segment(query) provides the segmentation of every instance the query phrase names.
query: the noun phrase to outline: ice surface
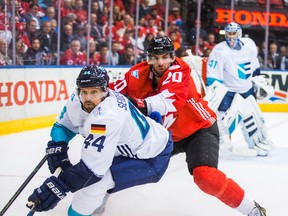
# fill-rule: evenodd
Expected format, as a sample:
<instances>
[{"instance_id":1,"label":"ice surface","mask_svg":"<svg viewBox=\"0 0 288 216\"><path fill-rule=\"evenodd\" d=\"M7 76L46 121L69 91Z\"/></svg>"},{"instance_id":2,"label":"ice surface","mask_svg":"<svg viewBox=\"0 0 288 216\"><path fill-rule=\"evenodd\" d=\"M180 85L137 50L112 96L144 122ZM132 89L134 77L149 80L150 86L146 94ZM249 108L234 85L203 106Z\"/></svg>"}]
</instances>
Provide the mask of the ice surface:
<instances>
[{"instance_id":1,"label":"ice surface","mask_svg":"<svg viewBox=\"0 0 288 216\"><path fill-rule=\"evenodd\" d=\"M103 216L211 216L237 216L241 214L223 204L215 198L201 192L194 183L192 178L188 173L186 166L184 153L171 158L171 162L167 171L159 183L140 186L128 189L117 193L110 196L107 203L105 212ZM247 193L267 209L269 216L282 216L288 214L287 208L288 180L288 113L264 113L265 118L271 140L275 142L275 148L268 157L251 157L235 156L225 149L221 153L219 163L219 169L223 171L245 189ZM50 127L37 130L3 136L0 136L0 207L1 211L5 205L43 157L45 153L46 144L49 140ZM37 187L50 175L46 163L43 166L6 212L4 216L20 216L27 215L29 209L25 206L27 198L32 192ZM73 194L70 193L56 208L48 212L34 214L37 215L65 216ZM71 142L69 152L71 161L76 164L79 159L83 138L78 136ZM234 144L240 148L246 148L244 141L239 129L232 138Z\"/></svg>"}]
</instances>

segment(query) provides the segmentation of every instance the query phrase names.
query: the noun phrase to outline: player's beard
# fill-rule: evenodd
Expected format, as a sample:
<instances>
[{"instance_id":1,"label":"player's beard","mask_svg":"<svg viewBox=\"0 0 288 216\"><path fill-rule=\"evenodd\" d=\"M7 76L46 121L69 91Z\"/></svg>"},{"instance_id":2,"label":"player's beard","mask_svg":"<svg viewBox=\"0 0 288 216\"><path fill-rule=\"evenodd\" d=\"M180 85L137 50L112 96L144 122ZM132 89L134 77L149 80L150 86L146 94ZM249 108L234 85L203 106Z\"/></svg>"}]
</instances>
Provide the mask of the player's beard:
<instances>
[{"instance_id":1,"label":"player's beard","mask_svg":"<svg viewBox=\"0 0 288 216\"><path fill-rule=\"evenodd\" d=\"M83 108L84 108L86 112L90 113L96 106L93 102L89 101L83 103Z\"/></svg>"}]
</instances>

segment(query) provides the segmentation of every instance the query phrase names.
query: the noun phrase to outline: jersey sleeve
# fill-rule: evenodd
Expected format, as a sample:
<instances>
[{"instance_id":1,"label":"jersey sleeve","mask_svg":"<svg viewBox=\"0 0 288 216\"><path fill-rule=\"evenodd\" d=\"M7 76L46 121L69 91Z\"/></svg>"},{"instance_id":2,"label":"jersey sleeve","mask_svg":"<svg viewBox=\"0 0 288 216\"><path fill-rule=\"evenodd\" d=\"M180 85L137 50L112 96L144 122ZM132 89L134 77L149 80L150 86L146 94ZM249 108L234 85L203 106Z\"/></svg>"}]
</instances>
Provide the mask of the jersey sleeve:
<instances>
[{"instance_id":1,"label":"jersey sleeve","mask_svg":"<svg viewBox=\"0 0 288 216\"><path fill-rule=\"evenodd\" d=\"M57 116L57 120L55 124L53 126L51 130L50 135L54 141L62 141L69 142L77 133L78 135L78 127L79 125L76 119L72 121L71 116L75 116L79 115L79 109L81 109L81 105L79 101L77 98L75 93L73 93L67 101L64 107L62 108L61 113Z\"/></svg>"},{"instance_id":2,"label":"jersey sleeve","mask_svg":"<svg viewBox=\"0 0 288 216\"><path fill-rule=\"evenodd\" d=\"M119 92L123 94L127 94L127 83L126 78L128 78L127 75L123 78L125 79L119 80L114 81L116 82L112 82L109 84L109 88L117 92Z\"/></svg>"},{"instance_id":3,"label":"jersey sleeve","mask_svg":"<svg viewBox=\"0 0 288 216\"><path fill-rule=\"evenodd\" d=\"M224 65L224 61L222 60L222 56L221 52L225 52L224 51L220 45L221 44L219 44L215 46L209 56L209 57L207 65L207 74L206 85L208 86L212 85L213 82L217 80L218 81L221 83L223 83L223 77Z\"/></svg>"},{"instance_id":4,"label":"jersey sleeve","mask_svg":"<svg viewBox=\"0 0 288 216\"><path fill-rule=\"evenodd\" d=\"M172 65L169 70L163 75L160 81L160 86L158 90L159 93L157 95L148 97L145 99L147 103L148 113L149 115L154 111L158 112L162 115L166 115L169 113L175 113L183 108L186 102L189 90L188 89L192 80L190 76L190 68L186 65L180 63L183 61L178 59L178 65Z\"/></svg>"}]
</instances>

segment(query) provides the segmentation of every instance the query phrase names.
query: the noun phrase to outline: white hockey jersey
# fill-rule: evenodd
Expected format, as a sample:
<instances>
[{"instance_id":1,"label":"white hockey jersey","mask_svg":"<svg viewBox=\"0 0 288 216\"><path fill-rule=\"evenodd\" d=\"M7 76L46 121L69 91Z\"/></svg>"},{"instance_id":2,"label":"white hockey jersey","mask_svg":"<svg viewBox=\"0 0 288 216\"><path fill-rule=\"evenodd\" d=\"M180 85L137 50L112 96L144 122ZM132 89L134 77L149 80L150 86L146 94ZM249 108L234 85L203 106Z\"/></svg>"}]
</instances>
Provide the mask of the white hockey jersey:
<instances>
[{"instance_id":1,"label":"white hockey jersey","mask_svg":"<svg viewBox=\"0 0 288 216\"><path fill-rule=\"evenodd\" d=\"M85 112L81 107L81 103L77 95L73 94L67 102L62 112L57 118L57 122L75 133L80 133L85 138L81 154L81 158L87 167L96 175L100 177L104 175L111 165L114 157L121 155L126 157L144 159L155 157L164 150L168 141L169 133L163 126L150 118L145 116L132 105L122 94L109 90L109 95L90 113Z\"/></svg>"},{"instance_id":2,"label":"white hockey jersey","mask_svg":"<svg viewBox=\"0 0 288 216\"><path fill-rule=\"evenodd\" d=\"M207 67L207 85L212 84L214 80L217 80L227 87L229 91L241 93L247 92L252 86L251 78L255 70L261 68L257 56L257 48L253 40L249 38L241 38L243 45L240 50L233 49L228 46L226 41L221 42L215 46L210 54Z\"/></svg>"}]
</instances>

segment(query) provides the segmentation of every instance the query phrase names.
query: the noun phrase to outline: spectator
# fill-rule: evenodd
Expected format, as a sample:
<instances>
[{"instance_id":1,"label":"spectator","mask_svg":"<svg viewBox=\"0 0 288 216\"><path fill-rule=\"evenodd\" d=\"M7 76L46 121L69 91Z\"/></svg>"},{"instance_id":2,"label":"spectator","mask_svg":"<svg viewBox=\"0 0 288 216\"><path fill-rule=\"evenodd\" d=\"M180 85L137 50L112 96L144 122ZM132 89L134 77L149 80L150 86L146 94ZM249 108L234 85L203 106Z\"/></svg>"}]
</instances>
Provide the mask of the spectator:
<instances>
[{"instance_id":1,"label":"spectator","mask_svg":"<svg viewBox=\"0 0 288 216\"><path fill-rule=\"evenodd\" d=\"M149 5L149 0L142 0L142 2L139 7L139 18L143 18L144 17L148 14L150 13L151 7Z\"/></svg>"},{"instance_id":2,"label":"spectator","mask_svg":"<svg viewBox=\"0 0 288 216\"><path fill-rule=\"evenodd\" d=\"M49 20L46 21L42 23L40 32L38 34L41 41L42 48L47 54L47 55L51 57L49 65L51 64L55 64L56 62L57 44L57 34L52 32L51 29L52 28L51 21L47 21Z\"/></svg>"},{"instance_id":3,"label":"spectator","mask_svg":"<svg viewBox=\"0 0 288 216\"><path fill-rule=\"evenodd\" d=\"M76 28L76 32L74 38L76 38L80 41L81 45L80 51L83 52L87 47L87 38L85 34L85 30L86 30L85 26L82 24L78 24Z\"/></svg>"},{"instance_id":4,"label":"spectator","mask_svg":"<svg viewBox=\"0 0 288 216\"><path fill-rule=\"evenodd\" d=\"M89 43L89 64L92 65L99 65L100 63L100 55L96 48L97 44L94 40L90 40ZM87 57L87 53L85 49L84 52Z\"/></svg>"},{"instance_id":5,"label":"spectator","mask_svg":"<svg viewBox=\"0 0 288 216\"><path fill-rule=\"evenodd\" d=\"M126 14L128 14L132 16L133 17L137 16L136 15L136 0L127 0L123 1L123 3L125 8Z\"/></svg>"},{"instance_id":6,"label":"spectator","mask_svg":"<svg viewBox=\"0 0 288 216\"><path fill-rule=\"evenodd\" d=\"M121 65L134 65L135 63L135 55L134 48L131 44L127 44L125 48L125 52L121 55L120 54L119 63ZM136 62L136 63L139 62L138 58Z\"/></svg>"},{"instance_id":7,"label":"spectator","mask_svg":"<svg viewBox=\"0 0 288 216\"><path fill-rule=\"evenodd\" d=\"M103 26L106 22L108 20L104 20L102 16L103 16L103 12L100 8L99 6L99 2L97 1L95 1L91 3L91 13L95 13L96 14L98 18L97 20L99 25Z\"/></svg>"},{"instance_id":8,"label":"spectator","mask_svg":"<svg viewBox=\"0 0 288 216\"><path fill-rule=\"evenodd\" d=\"M46 59L47 54L43 51L41 46L41 42L39 38L33 38L30 43L31 45L30 49L29 47L28 49L24 55L23 60L24 58L24 65L47 65L47 64L49 61L49 59Z\"/></svg>"},{"instance_id":9,"label":"spectator","mask_svg":"<svg viewBox=\"0 0 288 216\"><path fill-rule=\"evenodd\" d=\"M60 11L61 9L61 16L62 18L66 16L71 13L73 13L72 0L63 0L63 6L62 4Z\"/></svg>"},{"instance_id":10,"label":"spectator","mask_svg":"<svg viewBox=\"0 0 288 216\"><path fill-rule=\"evenodd\" d=\"M118 54L119 48L119 42L117 41L113 41L112 44L111 53L108 49L108 51L106 55L106 60L110 65L115 66L119 64L119 52Z\"/></svg>"},{"instance_id":11,"label":"spectator","mask_svg":"<svg viewBox=\"0 0 288 216\"><path fill-rule=\"evenodd\" d=\"M149 43L154 37L152 33L148 33L145 38L143 42L144 50L148 50L147 49Z\"/></svg>"},{"instance_id":12,"label":"spectator","mask_svg":"<svg viewBox=\"0 0 288 216\"><path fill-rule=\"evenodd\" d=\"M179 49L181 47L181 43L177 40L177 31L171 31L169 36L171 40L174 45L174 47L175 51Z\"/></svg>"},{"instance_id":13,"label":"spectator","mask_svg":"<svg viewBox=\"0 0 288 216\"><path fill-rule=\"evenodd\" d=\"M34 20L36 23L36 29L40 29L40 17L38 16L39 6L38 4L32 3L31 3L29 7L29 11L21 17L25 18L26 21L29 22L32 20Z\"/></svg>"},{"instance_id":14,"label":"spectator","mask_svg":"<svg viewBox=\"0 0 288 216\"><path fill-rule=\"evenodd\" d=\"M15 62L16 60L15 64L18 65L24 65L24 55L28 48L26 44L24 42L21 36L17 36L15 40ZM13 44L10 44L10 53L12 53L12 47L11 45ZM12 56L11 54L10 56Z\"/></svg>"},{"instance_id":15,"label":"spectator","mask_svg":"<svg viewBox=\"0 0 288 216\"><path fill-rule=\"evenodd\" d=\"M158 9L154 7L154 8L152 7L149 14L146 15L145 18L147 20L151 19L149 18L154 18L155 22L155 26L156 25L158 30L163 29L164 19L159 15L158 14Z\"/></svg>"},{"instance_id":16,"label":"spectator","mask_svg":"<svg viewBox=\"0 0 288 216\"><path fill-rule=\"evenodd\" d=\"M258 53L257 56L260 66L260 69L264 69L264 60L260 54L260 48L261 47L257 46L256 45Z\"/></svg>"},{"instance_id":17,"label":"spectator","mask_svg":"<svg viewBox=\"0 0 288 216\"><path fill-rule=\"evenodd\" d=\"M106 44L103 44L101 48L100 49L100 54L99 52L100 58L99 56L99 61L101 65L107 65L108 63L107 58L106 60L108 49L108 48Z\"/></svg>"},{"instance_id":18,"label":"spectator","mask_svg":"<svg viewBox=\"0 0 288 216\"><path fill-rule=\"evenodd\" d=\"M155 19L152 17L150 17L147 22L146 30L146 34L151 33L152 33L154 37L156 37L158 32L158 28L156 24Z\"/></svg>"},{"instance_id":19,"label":"spectator","mask_svg":"<svg viewBox=\"0 0 288 216\"><path fill-rule=\"evenodd\" d=\"M170 35L170 32L176 32L177 38L177 40L176 41L181 44L182 43L182 39L181 35L180 28L177 24L176 21L171 21L173 22L170 22L168 27L167 34L168 35ZM165 36L166 36L166 34L162 35L158 35L162 37Z\"/></svg>"},{"instance_id":20,"label":"spectator","mask_svg":"<svg viewBox=\"0 0 288 216\"><path fill-rule=\"evenodd\" d=\"M7 51L7 44L5 40L1 39L0 40L0 66L4 66L13 64L12 63L12 60L11 59L6 51Z\"/></svg>"},{"instance_id":21,"label":"spectator","mask_svg":"<svg viewBox=\"0 0 288 216\"><path fill-rule=\"evenodd\" d=\"M216 46L215 39L215 34L213 33L208 33L207 38L208 39L204 41L204 49L208 49L207 48L211 50Z\"/></svg>"},{"instance_id":22,"label":"spectator","mask_svg":"<svg viewBox=\"0 0 288 216\"><path fill-rule=\"evenodd\" d=\"M74 39L73 28L70 24L65 24L63 28L63 31L61 37L60 46L60 50L61 52L65 52L66 50L70 48L70 42L71 44L73 37Z\"/></svg>"},{"instance_id":23,"label":"spectator","mask_svg":"<svg viewBox=\"0 0 288 216\"><path fill-rule=\"evenodd\" d=\"M169 14L168 18L168 22L170 23L174 21L175 21L178 26L180 27L182 24L182 19L180 13L180 9L177 7L173 7L170 14Z\"/></svg>"},{"instance_id":24,"label":"spectator","mask_svg":"<svg viewBox=\"0 0 288 216\"><path fill-rule=\"evenodd\" d=\"M207 31L203 28L202 28L201 24L201 20L199 23L196 19L194 22L194 26L190 31L189 35L191 36L187 38L188 42L192 44L193 45L195 45L196 41L197 32L197 28L198 22L200 26L199 27L199 37L202 37L204 41L207 40L208 35Z\"/></svg>"},{"instance_id":25,"label":"spectator","mask_svg":"<svg viewBox=\"0 0 288 216\"><path fill-rule=\"evenodd\" d=\"M281 70L287 70L288 68L288 58L287 47L284 45L283 44L280 48L280 52L278 57L276 59L276 69Z\"/></svg>"},{"instance_id":26,"label":"spectator","mask_svg":"<svg viewBox=\"0 0 288 216\"><path fill-rule=\"evenodd\" d=\"M32 38L38 37L38 35L36 35L40 32L38 31L37 30L37 22L33 19L32 19L28 21L27 24L27 36L30 41ZM27 44L30 48L30 43L29 41L29 44Z\"/></svg>"},{"instance_id":27,"label":"spectator","mask_svg":"<svg viewBox=\"0 0 288 216\"><path fill-rule=\"evenodd\" d=\"M44 16L40 19L41 23L45 22L46 21L51 21L51 20L56 18L56 11L54 7L52 6L48 6L50 7L47 7L45 14L45 16Z\"/></svg>"},{"instance_id":28,"label":"spectator","mask_svg":"<svg viewBox=\"0 0 288 216\"><path fill-rule=\"evenodd\" d=\"M85 65L86 63L86 54L81 52L80 50L81 44L79 40L78 39L74 39L71 41L70 48L65 51L60 60L60 64L63 65L70 65L68 66L75 65Z\"/></svg>"},{"instance_id":29,"label":"spectator","mask_svg":"<svg viewBox=\"0 0 288 216\"><path fill-rule=\"evenodd\" d=\"M103 27L102 26L98 24L98 18L96 14L95 13L91 13L90 17L91 23L91 30L90 34L97 43L97 45L101 46L103 42L104 44L106 41L105 36L104 38L104 34Z\"/></svg>"},{"instance_id":30,"label":"spectator","mask_svg":"<svg viewBox=\"0 0 288 216\"><path fill-rule=\"evenodd\" d=\"M113 20L113 24L116 25L116 23L122 20L123 20L123 15L120 10L120 7L116 5L114 5L113 8L113 12L112 16Z\"/></svg>"},{"instance_id":31,"label":"spectator","mask_svg":"<svg viewBox=\"0 0 288 216\"><path fill-rule=\"evenodd\" d=\"M272 42L269 47L269 54L267 55L271 56L272 61L273 69L276 69L276 59L277 59L279 55L278 50L278 46L276 42Z\"/></svg>"},{"instance_id":32,"label":"spectator","mask_svg":"<svg viewBox=\"0 0 288 216\"><path fill-rule=\"evenodd\" d=\"M52 33L56 33L57 35L58 31L58 24L56 19L52 19L51 22L51 31Z\"/></svg>"},{"instance_id":33,"label":"spectator","mask_svg":"<svg viewBox=\"0 0 288 216\"><path fill-rule=\"evenodd\" d=\"M125 50L125 46L128 44L132 44L133 40L132 42L133 29L126 29L123 37L119 38L120 47L119 52L121 54L123 54Z\"/></svg>"},{"instance_id":34,"label":"spectator","mask_svg":"<svg viewBox=\"0 0 288 216\"><path fill-rule=\"evenodd\" d=\"M84 5L83 0L76 0L74 4L74 9L72 11L76 16L77 17L77 21L82 24L85 24L87 22L88 18L87 12L83 7Z\"/></svg>"},{"instance_id":35,"label":"spectator","mask_svg":"<svg viewBox=\"0 0 288 216\"><path fill-rule=\"evenodd\" d=\"M204 41L202 37L199 37L198 42L198 46L199 44L198 49L198 53L196 50L196 44L192 46L192 53L195 55L202 57L204 57L204 49L205 51L204 45Z\"/></svg>"},{"instance_id":36,"label":"spectator","mask_svg":"<svg viewBox=\"0 0 288 216\"><path fill-rule=\"evenodd\" d=\"M131 16L128 14L126 14L124 15L122 20L117 22L115 25L115 28L117 33L119 37L123 37L126 29L128 28L131 29L133 28L133 22Z\"/></svg>"},{"instance_id":37,"label":"spectator","mask_svg":"<svg viewBox=\"0 0 288 216\"><path fill-rule=\"evenodd\" d=\"M163 5L163 0L156 0L156 4L151 7L152 8L156 8L158 12L158 14L159 16L164 18L165 16L165 11L166 11L164 3Z\"/></svg>"}]
</instances>

